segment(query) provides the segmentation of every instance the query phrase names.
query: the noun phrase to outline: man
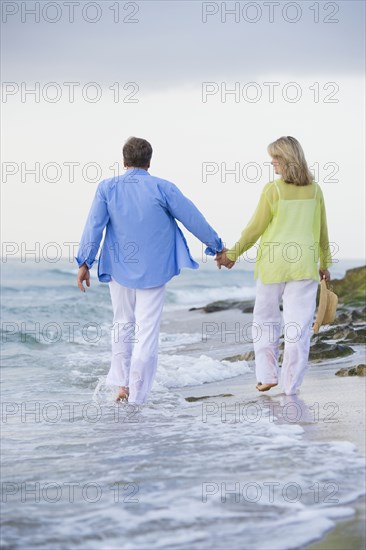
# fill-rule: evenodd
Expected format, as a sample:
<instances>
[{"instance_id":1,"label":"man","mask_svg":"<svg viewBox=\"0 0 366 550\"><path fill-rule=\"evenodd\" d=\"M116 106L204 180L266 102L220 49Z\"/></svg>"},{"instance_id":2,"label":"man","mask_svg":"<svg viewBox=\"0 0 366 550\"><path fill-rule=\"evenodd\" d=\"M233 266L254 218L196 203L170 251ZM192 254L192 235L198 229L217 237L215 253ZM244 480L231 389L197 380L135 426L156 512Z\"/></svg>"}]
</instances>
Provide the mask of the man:
<instances>
[{"instance_id":1,"label":"man","mask_svg":"<svg viewBox=\"0 0 366 550\"><path fill-rule=\"evenodd\" d=\"M225 250L221 239L192 202L184 196L173 183L150 175L148 171L152 155L152 147L146 140L132 137L123 146L124 165L127 170L125 175L103 180L98 186L86 223L76 258L79 267L77 282L79 289L85 293L83 282L90 288L90 277L89 270L94 263L105 230L105 236L98 262L98 280L109 283L113 312L112 349L111 365L106 384L120 386L115 400L127 399L129 403L145 404L152 386L157 366L158 342L161 316L164 302L165 285L173 276L178 275L183 267L198 269L198 265L191 256L184 236L177 224L176 218L207 247L205 253L212 256Z\"/></svg>"}]
</instances>

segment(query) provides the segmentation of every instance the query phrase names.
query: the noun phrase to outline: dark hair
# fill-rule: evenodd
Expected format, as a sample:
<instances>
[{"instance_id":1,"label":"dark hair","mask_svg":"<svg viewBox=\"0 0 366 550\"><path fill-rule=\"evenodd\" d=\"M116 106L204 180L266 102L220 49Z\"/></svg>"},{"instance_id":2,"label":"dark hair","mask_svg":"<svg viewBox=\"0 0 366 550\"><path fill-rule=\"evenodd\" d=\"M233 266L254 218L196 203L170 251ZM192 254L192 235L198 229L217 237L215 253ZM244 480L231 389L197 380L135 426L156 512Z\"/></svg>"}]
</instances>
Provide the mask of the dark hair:
<instances>
[{"instance_id":1,"label":"dark hair","mask_svg":"<svg viewBox=\"0 0 366 550\"><path fill-rule=\"evenodd\" d=\"M153 151L150 143L144 139L139 138L135 137L130 137L126 142L123 147L123 158L125 166L132 167L139 167L144 168L149 166Z\"/></svg>"}]
</instances>

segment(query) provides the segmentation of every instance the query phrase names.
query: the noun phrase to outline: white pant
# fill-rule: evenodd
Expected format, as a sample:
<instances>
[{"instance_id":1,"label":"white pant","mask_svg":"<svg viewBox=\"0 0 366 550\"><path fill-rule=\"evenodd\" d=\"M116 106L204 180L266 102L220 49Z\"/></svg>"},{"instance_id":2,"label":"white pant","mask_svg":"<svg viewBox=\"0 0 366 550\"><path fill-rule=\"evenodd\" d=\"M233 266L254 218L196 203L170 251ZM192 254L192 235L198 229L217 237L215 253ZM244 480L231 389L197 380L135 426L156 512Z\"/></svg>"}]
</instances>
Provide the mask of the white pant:
<instances>
[{"instance_id":1,"label":"white pant","mask_svg":"<svg viewBox=\"0 0 366 550\"><path fill-rule=\"evenodd\" d=\"M254 313L254 326L253 335L257 381L266 384L277 384L279 377L278 359L279 351L279 340L281 333L281 315L279 307L281 299L283 299L283 314L285 347L282 367L281 381L284 392L288 395L295 394L301 384L308 365L308 360L312 326L316 304L317 282L311 279L281 283L263 284L258 277ZM259 329L256 337L255 333L255 327Z\"/></svg>"},{"instance_id":2,"label":"white pant","mask_svg":"<svg viewBox=\"0 0 366 550\"><path fill-rule=\"evenodd\" d=\"M112 385L129 387L129 402L140 404L145 402L151 389L156 371L157 366L160 322L165 298L165 285L159 287L147 289L133 289L125 287L112 279L109 285L113 309L112 348L112 356L111 365L106 381L107 385Z\"/></svg>"}]
</instances>

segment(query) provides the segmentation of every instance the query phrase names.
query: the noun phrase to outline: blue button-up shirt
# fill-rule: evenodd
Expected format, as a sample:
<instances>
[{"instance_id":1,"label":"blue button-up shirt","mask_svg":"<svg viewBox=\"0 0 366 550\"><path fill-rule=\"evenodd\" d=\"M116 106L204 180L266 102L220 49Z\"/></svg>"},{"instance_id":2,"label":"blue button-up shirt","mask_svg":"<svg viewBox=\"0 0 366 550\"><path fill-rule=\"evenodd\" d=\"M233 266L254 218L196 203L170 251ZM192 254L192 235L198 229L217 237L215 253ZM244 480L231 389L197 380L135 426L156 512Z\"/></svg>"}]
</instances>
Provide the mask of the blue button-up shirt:
<instances>
[{"instance_id":1,"label":"blue button-up shirt","mask_svg":"<svg viewBox=\"0 0 366 550\"><path fill-rule=\"evenodd\" d=\"M109 282L111 277L121 284L131 288L150 288L163 285L185 267L195 269L199 267L191 256L185 237L176 222L176 218L207 247L204 253L214 255L223 249L223 242L192 202L181 193L177 186L170 182L150 175L145 169L131 168L124 175L100 181L85 226L76 259L80 268L84 262L89 268L94 264L105 229L105 236L98 262L98 279L102 282Z\"/></svg>"}]
</instances>

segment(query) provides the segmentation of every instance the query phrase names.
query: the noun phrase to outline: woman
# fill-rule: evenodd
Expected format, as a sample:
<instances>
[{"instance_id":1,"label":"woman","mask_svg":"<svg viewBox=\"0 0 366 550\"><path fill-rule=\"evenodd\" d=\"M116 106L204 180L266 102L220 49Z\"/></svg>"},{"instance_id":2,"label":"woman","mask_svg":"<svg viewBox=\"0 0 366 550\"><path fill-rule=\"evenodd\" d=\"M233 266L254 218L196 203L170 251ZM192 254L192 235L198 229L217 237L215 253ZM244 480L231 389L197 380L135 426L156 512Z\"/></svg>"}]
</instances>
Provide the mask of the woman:
<instances>
[{"instance_id":1,"label":"woman","mask_svg":"<svg viewBox=\"0 0 366 550\"><path fill-rule=\"evenodd\" d=\"M285 394L291 395L296 393L302 382L308 363L312 323L315 311L318 277L331 280L327 267L331 264L325 206L322 192L308 168L302 147L295 138L287 136L280 138L267 147L276 174L281 174L281 178L268 183L264 188L256 211L236 244L229 250L217 255L218 268L222 265L231 268L239 257L256 243L257 239L261 237L257 253L255 275L257 279L256 296L253 322L258 334L253 334L257 383L258 391L266 391L278 384L279 376L278 361L281 327L280 300L283 299L283 311L285 346L283 359L281 380Z\"/></svg>"}]
</instances>

